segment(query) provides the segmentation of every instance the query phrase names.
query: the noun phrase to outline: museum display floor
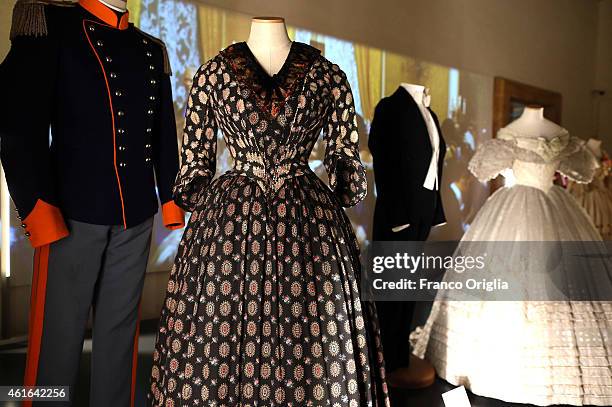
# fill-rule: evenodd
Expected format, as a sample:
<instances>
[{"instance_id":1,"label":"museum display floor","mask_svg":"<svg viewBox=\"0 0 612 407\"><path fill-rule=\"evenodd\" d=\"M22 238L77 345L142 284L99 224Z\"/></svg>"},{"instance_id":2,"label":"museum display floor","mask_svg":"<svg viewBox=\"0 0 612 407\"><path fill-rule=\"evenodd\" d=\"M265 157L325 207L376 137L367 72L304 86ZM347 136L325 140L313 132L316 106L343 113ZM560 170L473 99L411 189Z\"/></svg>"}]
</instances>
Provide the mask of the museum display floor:
<instances>
[{"instance_id":1,"label":"museum display floor","mask_svg":"<svg viewBox=\"0 0 612 407\"><path fill-rule=\"evenodd\" d=\"M142 407L146 406L146 390L149 384L149 377L152 359L152 352L155 338L156 322L152 321L147 321L141 325L141 336L139 342L139 358L137 377L138 384L136 395L135 406ZM391 389L392 407L445 407L440 394L452 389L453 387L439 378L432 387L413 391ZM0 385L19 385L22 381L26 355L25 347L0 350ZM84 407L88 406L89 386L89 378L91 339L87 339L84 345L84 353L80 364L78 389L76 393L75 407ZM512 404L482 397L470 395L472 407L518 407L527 405ZM19 407L18 403L8 402L0 403L1 407Z\"/></svg>"}]
</instances>

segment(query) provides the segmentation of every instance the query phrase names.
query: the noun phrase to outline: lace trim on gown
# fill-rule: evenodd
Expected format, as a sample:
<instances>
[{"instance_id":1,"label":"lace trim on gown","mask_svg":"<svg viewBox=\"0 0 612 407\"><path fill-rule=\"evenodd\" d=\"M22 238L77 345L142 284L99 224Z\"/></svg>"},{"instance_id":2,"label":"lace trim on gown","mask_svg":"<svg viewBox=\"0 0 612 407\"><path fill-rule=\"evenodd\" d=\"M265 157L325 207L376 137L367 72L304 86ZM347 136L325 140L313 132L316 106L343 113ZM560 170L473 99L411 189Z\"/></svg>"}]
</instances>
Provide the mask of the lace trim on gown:
<instances>
[{"instance_id":1,"label":"lace trim on gown","mask_svg":"<svg viewBox=\"0 0 612 407\"><path fill-rule=\"evenodd\" d=\"M506 128L502 128L495 139L488 140L478 146L477 150L467 167L480 181L485 182L495 178L503 171L512 167L515 160L525 161L530 163L547 164L558 162L557 171L574 181L582 183L587 183L591 181L595 171L600 166L594 156L585 148L584 141L576 137L571 136L565 129L556 136L550 139L525 136Z\"/></svg>"},{"instance_id":2,"label":"lace trim on gown","mask_svg":"<svg viewBox=\"0 0 612 407\"><path fill-rule=\"evenodd\" d=\"M319 49L294 41L285 62L277 74L269 75L261 66L248 46L246 42L240 42L232 45L221 51L220 55L232 69L238 81L244 85L244 89L252 91L255 96L260 110L269 113L271 118L276 118L287 100L296 93L296 86L302 82L310 67L320 54Z\"/></svg>"}]
</instances>

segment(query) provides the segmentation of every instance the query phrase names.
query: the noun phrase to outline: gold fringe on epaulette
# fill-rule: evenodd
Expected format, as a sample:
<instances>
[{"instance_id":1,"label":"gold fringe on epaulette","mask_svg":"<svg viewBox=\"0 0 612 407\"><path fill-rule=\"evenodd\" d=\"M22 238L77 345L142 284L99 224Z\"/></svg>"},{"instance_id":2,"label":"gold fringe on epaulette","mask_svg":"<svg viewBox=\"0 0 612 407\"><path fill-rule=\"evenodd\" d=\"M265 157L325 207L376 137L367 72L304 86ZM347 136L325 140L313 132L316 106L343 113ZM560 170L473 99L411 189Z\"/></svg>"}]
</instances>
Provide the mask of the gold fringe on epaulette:
<instances>
[{"instance_id":1,"label":"gold fringe on epaulette","mask_svg":"<svg viewBox=\"0 0 612 407\"><path fill-rule=\"evenodd\" d=\"M10 34L11 41L18 36L32 36L36 37L48 35L45 7L49 5L64 7L72 7L79 3L73 0L17 0L13 11L12 24Z\"/></svg>"},{"instance_id":2,"label":"gold fringe on epaulette","mask_svg":"<svg viewBox=\"0 0 612 407\"><path fill-rule=\"evenodd\" d=\"M164 73L168 75L172 75L172 71L170 62L166 46L164 42L159 39L152 36L136 27L135 27L141 34L145 36L149 39L157 44L162 48L163 58L163 65Z\"/></svg>"},{"instance_id":3,"label":"gold fringe on epaulette","mask_svg":"<svg viewBox=\"0 0 612 407\"><path fill-rule=\"evenodd\" d=\"M12 40L18 36L45 36L48 34L46 17L45 12L45 4L36 0L18 0L14 7L13 13L12 24L10 34L10 39Z\"/></svg>"}]
</instances>

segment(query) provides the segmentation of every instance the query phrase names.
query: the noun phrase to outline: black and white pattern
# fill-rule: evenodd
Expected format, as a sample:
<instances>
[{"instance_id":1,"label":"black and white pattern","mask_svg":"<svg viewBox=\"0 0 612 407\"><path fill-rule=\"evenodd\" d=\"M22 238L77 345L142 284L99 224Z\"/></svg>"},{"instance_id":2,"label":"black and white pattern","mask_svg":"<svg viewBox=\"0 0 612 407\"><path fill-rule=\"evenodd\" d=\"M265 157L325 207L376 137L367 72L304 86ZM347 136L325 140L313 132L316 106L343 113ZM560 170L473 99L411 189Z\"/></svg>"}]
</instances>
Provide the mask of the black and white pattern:
<instances>
[{"instance_id":1,"label":"black and white pattern","mask_svg":"<svg viewBox=\"0 0 612 407\"><path fill-rule=\"evenodd\" d=\"M309 46L295 42L280 73L267 76L244 42L232 45L199 69L188 102L182 153L182 167L174 188L176 203L193 212L170 277L157 340L149 399L154 406L204 405L209 406L388 406L382 353L374 308L359 301L359 248L349 221L341 207L354 205L365 197L367 186L365 172L360 162L353 97L344 73ZM325 164L330 177L331 190L308 167L308 155L322 130L326 144ZM214 180L217 128L222 130L235 167Z\"/></svg>"}]
</instances>

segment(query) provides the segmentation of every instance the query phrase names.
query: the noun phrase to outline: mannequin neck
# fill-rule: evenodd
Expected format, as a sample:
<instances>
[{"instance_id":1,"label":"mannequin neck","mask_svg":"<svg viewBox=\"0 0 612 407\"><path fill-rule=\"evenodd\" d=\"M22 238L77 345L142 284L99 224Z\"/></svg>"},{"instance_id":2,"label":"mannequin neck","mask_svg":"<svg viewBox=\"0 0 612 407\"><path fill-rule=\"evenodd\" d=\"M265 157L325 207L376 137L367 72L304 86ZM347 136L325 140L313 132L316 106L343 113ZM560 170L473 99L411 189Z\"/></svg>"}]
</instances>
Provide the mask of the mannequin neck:
<instances>
[{"instance_id":1,"label":"mannequin neck","mask_svg":"<svg viewBox=\"0 0 612 407\"><path fill-rule=\"evenodd\" d=\"M250 50L267 73L271 75L277 73L283 65L290 51L292 42L288 35L284 19L276 17L258 17L252 19L250 34L247 43Z\"/></svg>"},{"instance_id":2,"label":"mannequin neck","mask_svg":"<svg viewBox=\"0 0 612 407\"><path fill-rule=\"evenodd\" d=\"M526 107L523 112L520 118L520 119L530 121L535 123L536 122L545 120L544 113L544 108L540 107L534 108L536 107Z\"/></svg>"},{"instance_id":3,"label":"mannequin neck","mask_svg":"<svg viewBox=\"0 0 612 407\"><path fill-rule=\"evenodd\" d=\"M423 105L423 98L425 91L425 86L421 85L406 83L401 83L401 85L413 98L417 104L422 105Z\"/></svg>"},{"instance_id":4,"label":"mannequin neck","mask_svg":"<svg viewBox=\"0 0 612 407\"><path fill-rule=\"evenodd\" d=\"M544 107L525 107L525 108L522 114L519 118L508 125L507 128L524 136L551 138L559 135L563 129L562 127L550 121L544 117Z\"/></svg>"},{"instance_id":5,"label":"mannequin neck","mask_svg":"<svg viewBox=\"0 0 612 407\"><path fill-rule=\"evenodd\" d=\"M264 47L268 49L282 49L290 46L291 42L288 35L284 19L277 17L257 17L252 19L250 34L247 43L252 50Z\"/></svg>"},{"instance_id":6,"label":"mannequin neck","mask_svg":"<svg viewBox=\"0 0 612 407\"><path fill-rule=\"evenodd\" d=\"M117 12L126 12L127 10L127 1L125 0L97 0L101 3L111 9Z\"/></svg>"}]
</instances>

